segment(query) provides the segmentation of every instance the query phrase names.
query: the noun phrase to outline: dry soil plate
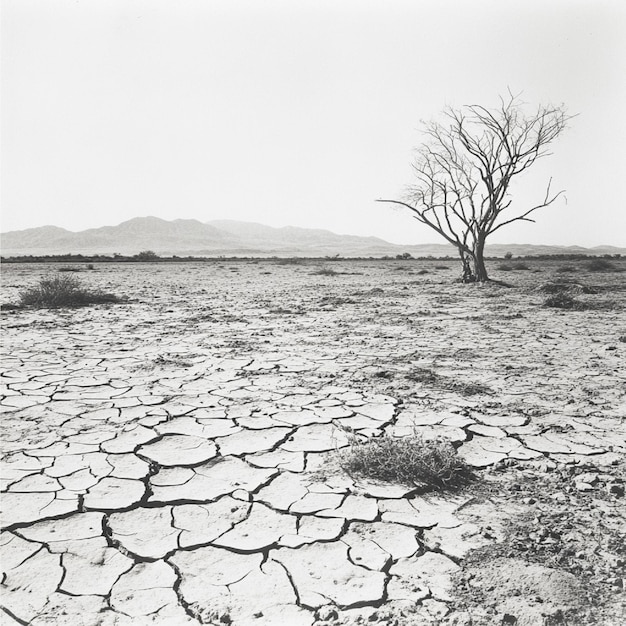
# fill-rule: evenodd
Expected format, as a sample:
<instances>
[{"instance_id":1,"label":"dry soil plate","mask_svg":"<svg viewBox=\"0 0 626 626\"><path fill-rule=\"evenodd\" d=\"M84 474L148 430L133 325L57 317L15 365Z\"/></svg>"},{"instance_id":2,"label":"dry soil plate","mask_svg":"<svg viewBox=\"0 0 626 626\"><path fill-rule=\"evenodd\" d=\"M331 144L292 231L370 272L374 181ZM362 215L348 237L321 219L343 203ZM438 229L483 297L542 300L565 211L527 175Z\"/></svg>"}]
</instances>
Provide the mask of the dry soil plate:
<instances>
[{"instance_id":1,"label":"dry soil plate","mask_svg":"<svg viewBox=\"0 0 626 626\"><path fill-rule=\"evenodd\" d=\"M574 279L595 291L576 295L582 310L547 309L539 285L563 279L562 261L530 261L528 270L492 274L514 286L454 284L457 265L451 261L221 261L192 264L99 264L76 275L87 285L130 298L126 303L78 309L3 311L2 436L2 600L6 624L173 624L298 625L374 622L394 624L621 624L624 620L624 457L626 448L624 273L586 273L584 261L576 263ZM409 486L380 483L344 473L339 461L351 438L413 434L449 438L476 472L476 482L457 492L424 494ZM57 265L4 265L2 302L17 301L19 290L57 272Z\"/></svg>"}]
</instances>

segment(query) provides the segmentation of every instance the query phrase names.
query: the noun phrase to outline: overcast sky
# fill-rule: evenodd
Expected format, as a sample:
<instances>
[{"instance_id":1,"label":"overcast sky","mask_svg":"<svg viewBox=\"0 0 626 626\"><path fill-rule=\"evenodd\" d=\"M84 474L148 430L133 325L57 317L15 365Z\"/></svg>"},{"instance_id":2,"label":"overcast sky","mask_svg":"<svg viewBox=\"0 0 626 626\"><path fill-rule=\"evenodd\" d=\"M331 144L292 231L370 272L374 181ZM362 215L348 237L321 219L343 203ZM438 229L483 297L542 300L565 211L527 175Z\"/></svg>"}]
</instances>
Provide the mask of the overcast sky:
<instances>
[{"instance_id":1,"label":"overcast sky","mask_svg":"<svg viewBox=\"0 0 626 626\"><path fill-rule=\"evenodd\" d=\"M528 0L513 2L471 0L2 0L2 232L51 224L75 230L116 224L133 217L151 215L163 218L230 219L328 229L341 233L376 235L398 243L437 242L437 235L399 210L373 202L377 198L399 198L411 180L412 148L420 143L420 121L436 118L444 106L477 103L494 106L509 87L531 104L563 104L577 116L546 158L515 185L515 201L521 208L541 199L550 176L556 189L567 189L567 198L536 214L538 223L502 228L491 242L626 246L626 215L623 185L626 174L626 13L624 0Z\"/></svg>"}]
</instances>

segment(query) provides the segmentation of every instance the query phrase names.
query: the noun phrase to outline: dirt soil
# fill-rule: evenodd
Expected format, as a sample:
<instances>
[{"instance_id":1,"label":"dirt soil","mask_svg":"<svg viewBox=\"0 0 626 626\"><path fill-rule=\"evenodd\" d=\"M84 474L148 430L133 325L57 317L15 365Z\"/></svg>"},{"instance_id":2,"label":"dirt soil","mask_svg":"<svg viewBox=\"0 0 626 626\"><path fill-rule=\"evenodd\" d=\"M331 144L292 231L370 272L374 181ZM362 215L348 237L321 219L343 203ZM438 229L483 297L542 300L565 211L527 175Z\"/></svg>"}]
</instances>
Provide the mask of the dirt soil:
<instances>
[{"instance_id":1,"label":"dirt soil","mask_svg":"<svg viewBox=\"0 0 626 626\"><path fill-rule=\"evenodd\" d=\"M8 624L314 624L318 626L358 624L488 626L623 625L626 618L626 259L611 259L615 271L589 271L588 261L534 260L488 263L494 282L477 286L457 283L458 263L451 260L223 260L200 263L100 264L73 274L90 287L128 297L121 304L57 310L3 309L2 437L3 495L3 611ZM341 470L349 436L374 437L383 434L449 438L473 470L473 481L450 495L431 493L433 505L415 490L369 485ZM269 472L249 487L244 481L207 497L183 489L192 474L200 490L214 488L199 475L215 470L215 459ZM2 303L18 303L20 290L58 272L57 265L4 264ZM92 566L98 549L107 559L126 559L104 590L67 582L77 558ZM197 518L199 505L226 503L235 520L210 538L183 540L205 527L177 520ZM93 515L98 529L78 547L60 538L62 524L84 520ZM393 528L398 537L409 528L414 552L379 541L365 545L363 538ZM249 606L261 577L284 603ZM220 584L206 566L214 558L218 572L251 572L247 587L240 573ZM259 541L241 526L254 518L252 526L282 529ZM543 304L555 292L572 297L560 308ZM343 562L343 570L315 570L320 560ZM335 429L335 445L322 445L322 427ZM99 474L95 463L105 456L114 473ZM142 567L163 584L144 585ZM231 605L220 604L223 593L232 595ZM164 547L147 546L157 534ZM303 540L305 523L317 527ZM152 538L128 539L146 531ZM433 513L432 522L414 516ZM340 520L332 533L329 520Z\"/></svg>"}]
</instances>

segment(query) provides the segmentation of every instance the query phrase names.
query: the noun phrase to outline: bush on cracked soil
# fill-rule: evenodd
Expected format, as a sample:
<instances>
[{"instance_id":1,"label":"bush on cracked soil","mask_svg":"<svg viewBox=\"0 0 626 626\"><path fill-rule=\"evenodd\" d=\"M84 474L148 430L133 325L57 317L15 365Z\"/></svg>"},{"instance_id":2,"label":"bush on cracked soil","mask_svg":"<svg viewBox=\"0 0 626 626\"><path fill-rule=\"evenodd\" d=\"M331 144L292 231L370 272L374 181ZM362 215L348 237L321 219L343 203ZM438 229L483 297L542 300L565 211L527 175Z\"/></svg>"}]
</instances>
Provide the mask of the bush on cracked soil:
<instances>
[{"instance_id":1,"label":"bush on cracked soil","mask_svg":"<svg viewBox=\"0 0 626 626\"><path fill-rule=\"evenodd\" d=\"M90 291L84 288L76 278L67 275L41 280L38 286L20 292L20 306L28 306L46 308L75 307L86 306L91 304L110 303L121 301L117 296L99 291Z\"/></svg>"},{"instance_id":2,"label":"bush on cracked soil","mask_svg":"<svg viewBox=\"0 0 626 626\"><path fill-rule=\"evenodd\" d=\"M444 439L427 440L416 434L410 437L396 438L386 435L363 442L353 439L351 446L344 459L343 466L346 471L381 480L399 482L425 488L439 488L454 487L464 483L470 476L469 468L458 455L451 443Z\"/></svg>"}]
</instances>

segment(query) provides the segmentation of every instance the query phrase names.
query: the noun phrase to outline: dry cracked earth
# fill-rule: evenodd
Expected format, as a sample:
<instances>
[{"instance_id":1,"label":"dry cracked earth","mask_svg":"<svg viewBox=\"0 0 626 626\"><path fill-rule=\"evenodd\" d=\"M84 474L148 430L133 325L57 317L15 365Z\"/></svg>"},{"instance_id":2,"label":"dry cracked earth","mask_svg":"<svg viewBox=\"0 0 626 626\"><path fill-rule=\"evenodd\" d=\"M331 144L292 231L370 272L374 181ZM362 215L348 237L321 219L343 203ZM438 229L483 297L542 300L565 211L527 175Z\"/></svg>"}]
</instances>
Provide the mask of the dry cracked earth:
<instances>
[{"instance_id":1,"label":"dry cracked earth","mask_svg":"<svg viewBox=\"0 0 626 626\"><path fill-rule=\"evenodd\" d=\"M530 261L526 271L491 273L512 286L456 284L457 263L436 261L219 261L193 264L103 264L77 275L86 285L128 297L123 303L76 309L3 311L2 410L2 624L159 625L209 624L311 626L356 625L625 624L626 502L624 491L626 440L626 273L588 273L583 262ZM447 437L474 471L471 483L452 492L426 491L420 486L385 483L347 473L342 464L353 440L383 435ZM58 265L4 265L2 302L17 302L20 290L58 272ZM567 279L594 288L577 296L585 310L546 309L539 285L562 280L568 266Z\"/></svg>"}]
</instances>

